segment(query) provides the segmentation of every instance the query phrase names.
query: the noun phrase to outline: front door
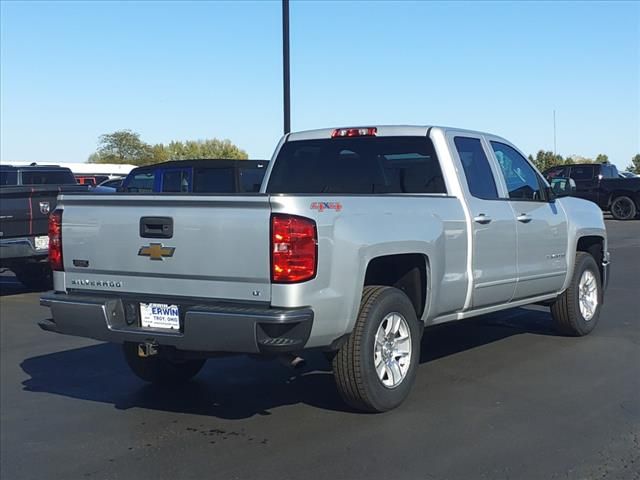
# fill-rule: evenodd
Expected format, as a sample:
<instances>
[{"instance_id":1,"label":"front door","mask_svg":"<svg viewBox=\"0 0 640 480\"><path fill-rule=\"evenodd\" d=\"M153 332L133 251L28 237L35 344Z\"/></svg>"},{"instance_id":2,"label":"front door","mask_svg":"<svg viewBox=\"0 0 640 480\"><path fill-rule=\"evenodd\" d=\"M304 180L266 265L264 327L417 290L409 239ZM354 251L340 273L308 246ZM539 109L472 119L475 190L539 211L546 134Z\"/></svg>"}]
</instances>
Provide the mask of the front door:
<instances>
[{"instance_id":1,"label":"front door","mask_svg":"<svg viewBox=\"0 0 640 480\"><path fill-rule=\"evenodd\" d=\"M473 281L470 308L476 308L509 302L513 297L517 279L516 234L516 222L509 202L500 199L495 179L497 174L490 164L481 138L467 133L454 135L449 139L457 153L466 180L461 187L466 188L473 235L472 262Z\"/></svg>"},{"instance_id":2,"label":"front door","mask_svg":"<svg viewBox=\"0 0 640 480\"><path fill-rule=\"evenodd\" d=\"M528 298L555 292L561 288L564 282L567 270L567 260L566 256L568 239L566 215L555 203L548 201L543 181L535 170L519 152L511 146L496 140L491 140L490 144L502 172L509 198L509 203L516 220L517 236L518 280L513 300Z\"/></svg>"}]
</instances>

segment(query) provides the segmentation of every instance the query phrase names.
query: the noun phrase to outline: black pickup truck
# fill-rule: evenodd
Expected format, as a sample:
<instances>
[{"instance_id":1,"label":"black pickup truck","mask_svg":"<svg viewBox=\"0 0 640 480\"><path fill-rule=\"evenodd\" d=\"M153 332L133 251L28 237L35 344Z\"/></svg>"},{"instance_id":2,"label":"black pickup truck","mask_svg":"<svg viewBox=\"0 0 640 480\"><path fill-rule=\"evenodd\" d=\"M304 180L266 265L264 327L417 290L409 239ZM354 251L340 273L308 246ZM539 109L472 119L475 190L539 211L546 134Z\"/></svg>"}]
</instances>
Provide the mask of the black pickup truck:
<instances>
[{"instance_id":1,"label":"black pickup truck","mask_svg":"<svg viewBox=\"0 0 640 480\"><path fill-rule=\"evenodd\" d=\"M88 187L78 185L70 169L56 166L22 166L0 165L0 269L10 269L26 287L32 289L51 289L51 272L47 261L48 251L48 215L55 209L57 196L62 191L87 191Z\"/></svg>"},{"instance_id":2,"label":"black pickup truck","mask_svg":"<svg viewBox=\"0 0 640 480\"><path fill-rule=\"evenodd\" d=\"M616 220L629 220L635 218L640 210L640 177L634 178L622 178L614 164L570 164L550 168L544 172L544 176L551 182L555 179L562 178L571 178L575 183L575 190L572 191L571 195L592 201L599 205L603 211L609 211Z\"/></svg>"}]
</instances>

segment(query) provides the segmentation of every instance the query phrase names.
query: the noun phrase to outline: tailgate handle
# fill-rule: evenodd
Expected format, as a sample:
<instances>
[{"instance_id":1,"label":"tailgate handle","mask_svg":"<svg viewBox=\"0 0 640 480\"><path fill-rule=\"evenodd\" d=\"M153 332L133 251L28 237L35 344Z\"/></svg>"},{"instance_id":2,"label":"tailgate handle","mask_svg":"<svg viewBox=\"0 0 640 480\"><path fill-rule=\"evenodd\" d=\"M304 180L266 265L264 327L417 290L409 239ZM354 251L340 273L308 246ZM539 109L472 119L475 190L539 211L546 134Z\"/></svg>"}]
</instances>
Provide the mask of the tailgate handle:
<instances>
[{"instance_id":1,"label":"tailgate handle","mask_svg":"<svg viewBox=\"0 0 640 480\"><path fill-rule=\"evenodd\" d=\"M173 219L170 217L142 217L140 220L140 237L145 238L172 238L173 234Z\"/></svg>"}]
</instances>

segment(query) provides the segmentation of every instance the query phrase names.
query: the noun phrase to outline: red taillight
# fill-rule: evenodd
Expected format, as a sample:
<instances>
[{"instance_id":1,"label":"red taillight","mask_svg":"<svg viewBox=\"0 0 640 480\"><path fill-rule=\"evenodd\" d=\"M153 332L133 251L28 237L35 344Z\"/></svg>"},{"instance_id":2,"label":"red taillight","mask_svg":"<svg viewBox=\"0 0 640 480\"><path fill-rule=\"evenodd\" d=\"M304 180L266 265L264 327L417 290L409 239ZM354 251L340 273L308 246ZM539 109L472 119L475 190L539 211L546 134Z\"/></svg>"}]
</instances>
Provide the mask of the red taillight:
<instances>
[{"instance_id":1,"label":"red taillight","mask_svg":"<svg viewBox=\"0 0 640 480\"><path fill-rule=\"evenodd\" d=\"M293 283L306 281L315 277L317 261L317 231L315 221L306 218L281 214L273 214L271 220L271 259L272 283Z\"/></svg>"},{"instance_id":2,"label":"red taillight","mask_svg":"<svg viewBox=\"0 0 640 480\"><path fill-rule=\"evenodd\" d=\"M377 136L377 127L360 127L358 128L343 128L334 130L332 134L332 138L352 137L367 136Z\"/></svg>"},{"instance_id":3,"label":"red taillight","mask_svg":"<svg viewBox=\"0 0 640 480\"><path fill-rule=\"evenodd\" d=\"M52 271L63 271L62 242L62 210L55 210L49 217L48 229L49 243L49 260Z\"/></svg>"}]
</instances>

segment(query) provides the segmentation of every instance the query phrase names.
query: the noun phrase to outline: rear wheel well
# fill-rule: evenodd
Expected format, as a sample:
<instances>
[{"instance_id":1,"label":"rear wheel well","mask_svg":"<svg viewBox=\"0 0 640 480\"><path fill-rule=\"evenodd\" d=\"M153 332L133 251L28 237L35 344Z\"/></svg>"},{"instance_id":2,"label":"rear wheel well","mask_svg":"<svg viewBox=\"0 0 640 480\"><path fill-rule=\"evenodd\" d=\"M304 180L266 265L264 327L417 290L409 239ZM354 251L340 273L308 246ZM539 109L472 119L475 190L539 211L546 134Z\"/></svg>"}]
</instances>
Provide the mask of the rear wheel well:
<instances>
[{"instance_id":1,"label":"rear wheel well","mask_svg":"<svg viewBox=\"0 0 640 480\"><path fill-rule=\"evenodd\" d=\"M391 286L402 290L408 297L414 307L418 320L422 317L426 304L427 276L427 257L421 254L398 254L373 258L369 263L365 276L364 286L371 285L378 285Z\"/></svg>"},{"instance_id":2,"label":"rear wheel well","mask_svg":"<svg viewBox=\"0 0 640 480\"><path fill-rule=\"evenodd\" d=\"M638 209L640 209L640 201L636 199L636 195L633 191L621 190L614 190L609 196L608 204L608 208L610 208L614 200L619 197L624 196L629 197L635 204Z\"/></svg>"},{"instance_id":3,"label":"rear wheel well","mask_svg":"<svg viewBox=\"0 0 640 480\"><path fill-rule=\"evenodd\" d=\"M597 236L587 236L579 238L576 250L588 253L593 256L597 264L600 271L601 278L603 274L603 268L602 264L604 255L604 241L603 237Z\"/></svg>"}]
</instances>

